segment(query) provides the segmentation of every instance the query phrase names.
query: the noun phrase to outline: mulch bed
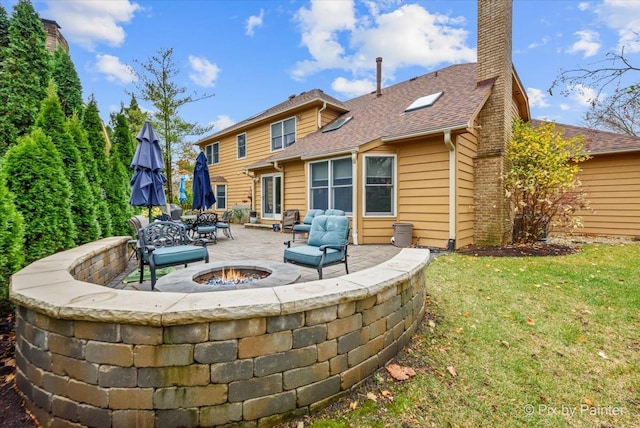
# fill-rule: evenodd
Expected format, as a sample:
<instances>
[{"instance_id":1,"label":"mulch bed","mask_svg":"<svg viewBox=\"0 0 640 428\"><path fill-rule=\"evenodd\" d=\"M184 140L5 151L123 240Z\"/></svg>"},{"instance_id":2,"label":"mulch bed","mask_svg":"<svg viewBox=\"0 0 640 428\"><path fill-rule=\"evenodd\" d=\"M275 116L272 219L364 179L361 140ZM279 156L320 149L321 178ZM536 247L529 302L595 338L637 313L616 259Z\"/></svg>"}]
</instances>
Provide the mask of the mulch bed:
<instances>
[{"instance_id":1,"label":"mulch bed","mask_svg":"<svg viewBox=\"0 0 640 428\"><path fill-rule=\"evenodd\" d=\"M529 245L481 246L474 245L466 247L457 251L457 253L475 256L492 257L516 257L539 256L557 256L573 254L579 251L579 247L557 244L551 244L539 243L541 244Z\"/></svg>"},{"instance_id":2,"label":"mulch bed","mask_svg":"<svg viewBox=\"0 0 640 428\"><path fill-rule=\"evenodd\" d=\"M24 402L15 389L14 383L15 373L15 361L14 357L15 347L14 320L13 312L2 316L0 319L0 416L0 427L13 428L33 428L38 426L24 408Z\"/></svg>"}]
</instances>

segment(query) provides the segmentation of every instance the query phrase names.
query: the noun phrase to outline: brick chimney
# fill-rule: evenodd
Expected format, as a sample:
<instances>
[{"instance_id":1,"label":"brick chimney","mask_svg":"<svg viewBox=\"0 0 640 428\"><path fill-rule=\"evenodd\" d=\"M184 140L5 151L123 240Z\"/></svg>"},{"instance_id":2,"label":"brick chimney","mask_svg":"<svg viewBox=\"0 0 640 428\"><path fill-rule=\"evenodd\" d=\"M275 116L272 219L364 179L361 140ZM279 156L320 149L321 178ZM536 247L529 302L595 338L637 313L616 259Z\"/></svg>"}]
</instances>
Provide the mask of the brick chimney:
<instances>
[{"instance_id":1,"label":"brick chimney","mask_svg":"<svg viewBox=\"0 0 640 428\"><path fill-rule=\"evenodd\" d=\"M506 146L512 135L512 123L516 115L512 90L513 75L512 62L512 0L478 0L478 22L477 79L478 83L491 79L496 79L490 96L478 117L479 126L480 124L477 155L474 161L475 173L474 235L477 244L504 244L511 240L511 226L509 220L509 205L502 186L501 177L507 166L505 155Z\"/></svg>"}]
</instances>

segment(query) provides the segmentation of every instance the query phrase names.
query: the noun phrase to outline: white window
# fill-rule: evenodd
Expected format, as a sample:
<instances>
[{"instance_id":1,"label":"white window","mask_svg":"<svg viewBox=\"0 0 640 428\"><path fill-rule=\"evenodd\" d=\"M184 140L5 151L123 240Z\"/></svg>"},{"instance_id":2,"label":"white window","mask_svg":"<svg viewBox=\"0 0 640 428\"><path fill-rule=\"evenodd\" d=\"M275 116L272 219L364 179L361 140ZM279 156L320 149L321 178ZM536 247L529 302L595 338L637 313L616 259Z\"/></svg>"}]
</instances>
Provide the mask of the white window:
<instances>
[{"instance_id":1,"label":"white window","mask_svg":"<svg viewBox=\"0 0 640 428\"><path fill-rule=\"evenodd\" d=\"M219 162L219 143L212 143L214 144L207 145L206 148L205 152L207 159L207 164L209 165L218 164Z\"/></svg>"},{"instance_id":2,"label":"white window","mask_svg":"<svg viewBox=\"0 0 640 428\"><path fill-rule=\"evenodd\" d=\"M352 199L353 191L352 168L351 158L342 158L329 161L315 162L310 164L310 184L309 188L310 198L310 208L315 209L339 209L348 213L352 213Z\"/></svg>"},{"instance_id":3,"label":"white window","mask_svg":"<svg viewBox=\"0 0 640 428\"><path fill-rule=\"evenodd\" d=\"M365 187L364 201L365 215L372 216L391 216L395 215L396 182L396 157L393 155L382 155L380 156L366 156L365 159L364 177Z\"/></svg>"},{"instance_id":4,"label":"white window","mask_svg":"<svg viewBox=\"0 0 640 428\"><path fill-rule=\"evenodd\" d=\"M215 187L216 205L216 209L221 210L226 210L227 206L227 186L224 184L217 184Z\"/></svg>"},{"instance_id":5,"label":"white window","mask_svg":"<svg viewBox=\"0 0 640 428\"><path fill-rule=\"evenodd\" d=\"M296 129L296 119L295 117L279 122L271 124L271 150L273 151L285 148L295 143Z\"/></svg>"},{"instance_id":6,"label":"white window","mask_svg":"<svg viewBox=\"0 0 640 428\"><path fill-rule=\"evenodd\" d=\"M237 159L241 159L246 158L247 154L246 149L246 133L244 133L237 136Z\"/></svg>"}]
</instances>

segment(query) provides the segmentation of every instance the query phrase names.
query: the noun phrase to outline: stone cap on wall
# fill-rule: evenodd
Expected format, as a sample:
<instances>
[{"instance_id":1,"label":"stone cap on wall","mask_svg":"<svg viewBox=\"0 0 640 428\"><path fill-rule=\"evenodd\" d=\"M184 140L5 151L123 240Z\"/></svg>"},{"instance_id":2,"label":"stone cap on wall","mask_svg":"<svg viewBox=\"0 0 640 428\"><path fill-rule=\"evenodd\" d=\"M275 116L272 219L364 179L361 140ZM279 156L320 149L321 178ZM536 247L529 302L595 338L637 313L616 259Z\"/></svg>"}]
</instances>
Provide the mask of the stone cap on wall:
<instances>
[{"instance_id":1,"label":"stone cap on wall","mask_svg":"<svg viewBox=\"0 0 640 428\"><path fill-rule=\"evenodd\" d=\"M127 238L113 236L46 257L31 264L13 275L10 284L10 298L17 304L55 318L157 326L180 325L209 321L232 320L262 316L275 316L304 311L364 298L374 295L392 285L408 279L419 269L425 269L431 253L427 249L405 248L393 258L376 266L339 277L277 287L205 293L185 293L121 290L77 280L71 274L76 266L126 244Z\"/></svg>"}]
</instances>

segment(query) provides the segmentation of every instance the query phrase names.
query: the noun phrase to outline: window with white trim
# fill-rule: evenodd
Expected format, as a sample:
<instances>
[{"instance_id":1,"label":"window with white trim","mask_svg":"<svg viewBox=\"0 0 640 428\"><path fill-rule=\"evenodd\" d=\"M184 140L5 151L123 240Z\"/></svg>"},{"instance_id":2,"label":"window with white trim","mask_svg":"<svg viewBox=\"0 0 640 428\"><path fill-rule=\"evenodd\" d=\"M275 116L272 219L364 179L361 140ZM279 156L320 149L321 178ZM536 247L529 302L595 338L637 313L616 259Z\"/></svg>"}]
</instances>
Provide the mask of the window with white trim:
<instances>
[{"instance_id":1,"label":"window with white trim","mask_svg":"<svg viewBox=\"0 0 640 428\"><path fill-rule=\"evenodd\" d=\"M285 148L295 143L296 133L296 117L275 123L271 124L271 150L273 151Z\"/></svg>"},{"instance_id":2,"label":"window with white trim","mask_svg":"<svg viewBox=\"0 0 640 428\"><path fill-rule=\"evenodd\" d=\"M227 185L223 184L216 184L215 189L216 205L216 209L221 210L226 210L227 204Z\"/></svg>"},{"instance_id":3,"label":"window with white trim","mask_svg":"<svg viewBox=\"0 0 640 428\"><path fill-rule=\"evenodd\" d=\"M247 154L246 147L246 133L242 133L244 134L237 135L237 159L241 159L246 158Z\"/></svg>"},{"instance_id":4,"label":"window with white trim","mask_svg":"<svg viewBox=\"0 0 640 428\"><path fill-rule=\"evenodd\" d=\"M214 144L207 145L205 149L205 153L207 158L207 164L209 165L218 164L219 162L219 143L212 143Z\"/></svg>"},{"instance_id":5,"label":"window with white trim","mask_svg":"<svg viewBox=\"0 0 640 428\"><path fill-rule=\"evenodd\" d=\"M310 164L310 184L309 188L310 198L310 208L315 209L339 209L348 213L352 213L352 197L353 193L352 164L351 158L341 158L328 161L314 162Z\"/></svg>"},{"instance_id":6,"label":"window with white trim","mask_svg":"<svg viewBox=\"0 0 640 428\"><path fill-rule=\"evenodd\" d=\"M380 155L376 156L365 156L364 175L365 189L364 214L370 216L390 216L395 215L396 179L395 180L396 158L394 155Z\"/></svg>"}]
</instances>

